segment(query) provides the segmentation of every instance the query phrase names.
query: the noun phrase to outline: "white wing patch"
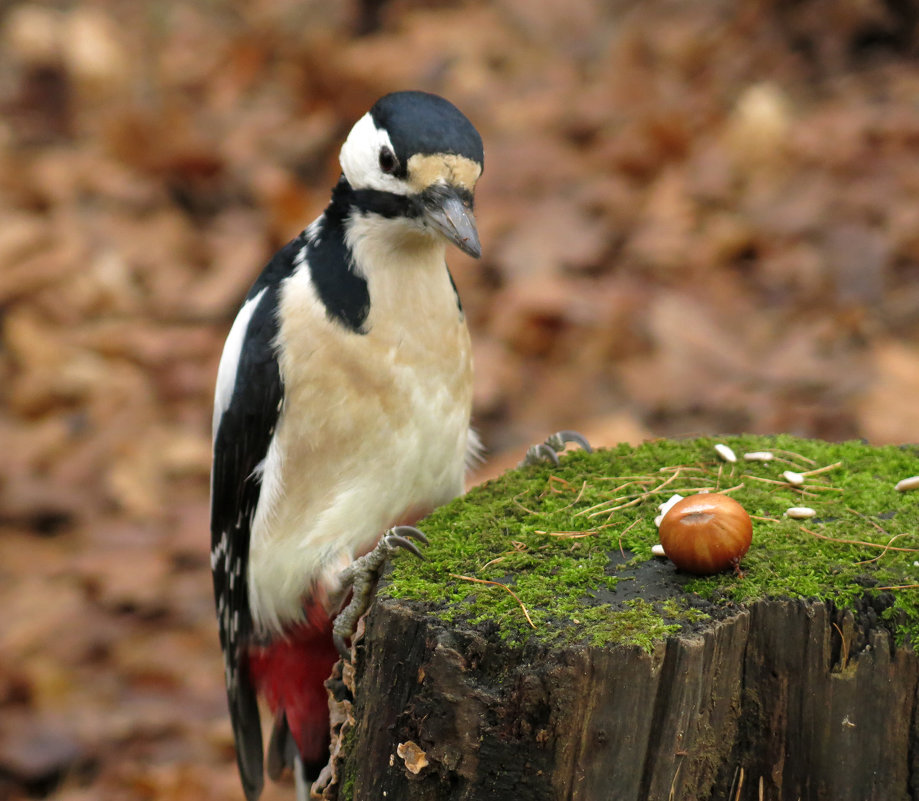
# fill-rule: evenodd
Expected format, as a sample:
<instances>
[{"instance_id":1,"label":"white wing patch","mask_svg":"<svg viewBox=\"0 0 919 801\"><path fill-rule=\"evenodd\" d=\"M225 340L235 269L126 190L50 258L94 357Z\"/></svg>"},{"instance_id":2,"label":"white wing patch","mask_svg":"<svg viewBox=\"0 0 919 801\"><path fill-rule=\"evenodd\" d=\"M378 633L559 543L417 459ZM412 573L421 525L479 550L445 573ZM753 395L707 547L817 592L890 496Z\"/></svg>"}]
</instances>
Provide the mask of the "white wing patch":
<instances>
[{"instance_id":1,"label":"white wing patch","mask_svg":"<svg viewBox=\"0 0 919 801\"><path fill-rule=\"evenodd\" d=\"M235 385L239 362L247 330L252 317L266 290L264 287L257 295L244 303L236 317L226 340L219 364L216 384L212 436L216 437L220 419L229 406Z\"/></svg>"}]
</instances>

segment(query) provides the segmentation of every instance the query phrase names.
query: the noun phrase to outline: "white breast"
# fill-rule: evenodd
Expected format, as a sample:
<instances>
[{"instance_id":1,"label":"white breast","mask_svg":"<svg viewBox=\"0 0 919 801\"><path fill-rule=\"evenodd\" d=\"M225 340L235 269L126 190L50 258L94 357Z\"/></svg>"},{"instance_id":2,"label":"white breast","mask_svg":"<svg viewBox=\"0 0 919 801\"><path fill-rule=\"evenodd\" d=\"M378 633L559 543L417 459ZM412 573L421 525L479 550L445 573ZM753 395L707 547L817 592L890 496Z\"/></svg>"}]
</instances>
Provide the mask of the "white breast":
<instances>
[{"instance_id":1,"label":"white breast","mask_svg":"<svg viewBox=\"0 0 919 801\"><path fill-rule=\"evenodd\" d=\"M281 294L280 362L285 394L283 412L264 467L262 495L253 526L249 562L250 603L257 626L276 631L299 617L305 593L334 591L336 574L356 556L372 547L385 529L413 514L424 513L462 493L471 404L471 361L469 339L444 263L444 247L424 237L417 248L389 248L371 255L355 247L356 262L374 264L367 277L372 305L363 334L355 333L329 318L314 289L305 265L285 281Z\"/></svg>"}]
</instances>

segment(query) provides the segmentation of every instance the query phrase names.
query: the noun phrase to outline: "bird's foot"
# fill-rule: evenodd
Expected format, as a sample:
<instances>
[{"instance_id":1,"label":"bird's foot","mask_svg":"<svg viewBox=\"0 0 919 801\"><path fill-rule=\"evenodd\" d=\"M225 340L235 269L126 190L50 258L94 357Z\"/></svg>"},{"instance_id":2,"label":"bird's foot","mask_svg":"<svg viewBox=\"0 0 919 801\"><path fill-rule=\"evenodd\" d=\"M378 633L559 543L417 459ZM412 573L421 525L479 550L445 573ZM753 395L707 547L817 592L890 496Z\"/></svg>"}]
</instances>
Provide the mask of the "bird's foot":
<instances>
[{"instance_id":1,"label":"bird's foot","mask_svg":"<svg viewBox=\"0 0 919 801\"><path fill-rule=\"evenodd\" d=\"M386 563L399 548L407 550L418 557L424 559L422 553L412 540L416 540L424 544L428 543L426 536L419 530L411 526L396 526L385 533L375 548L346 567L338 576L343 587L351 587L352 593L350 602L336 617L333 624L333 640L339 653L346 662L350 661L350 649L346 643L355 633L359 619L369 608L380 576Z\"/></svg>"},{"instance_id":2,"label":"bird's foot","mask_svg":"<svg viewBox=\"0 0 919 801\"><path fill-rule=\"evenodd\" d=\"M558 454L564 451L567 443L575 443L588 453L592 453L592 448L586 438L574 431L564 430L550 435L545 441L528 448L523 460L519 463L518 467L523 467L548 462L554 465L559 465Z\"/></svg>"}]
</instances>

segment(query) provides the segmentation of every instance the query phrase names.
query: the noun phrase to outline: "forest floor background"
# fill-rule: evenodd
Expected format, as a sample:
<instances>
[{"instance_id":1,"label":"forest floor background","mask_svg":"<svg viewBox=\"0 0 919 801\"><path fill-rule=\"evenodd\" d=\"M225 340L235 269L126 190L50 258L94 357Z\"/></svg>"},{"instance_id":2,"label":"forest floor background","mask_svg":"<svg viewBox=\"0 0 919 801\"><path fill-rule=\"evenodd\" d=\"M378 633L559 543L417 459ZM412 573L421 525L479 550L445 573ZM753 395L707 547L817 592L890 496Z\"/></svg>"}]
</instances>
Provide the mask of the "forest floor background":
<instances>
[{"instance_id":1,"label":"forest floor background","mask_svg":"<svg viewBox=\"0 0 919 801\"><path fill-rule=\"evenodd\" d=\"M919 430L919 9L909 3L751 0L714 2L551 0L341 2L279 0L16 2L0 3L0 708L0 799L47 795L59 801L239 798L211 596L207 505L212 391L220 348L236 310L262 263L322 210L338 174L337 149L352 123L387 90L418 87L447 96L474 121L486 142L486 168L476 200L484 258L449 257L475 342L475 421L491 454L483 476L517 461L525 446L560 428L578 428L599 444L695 433L772 432L883 443L915 441ZM266 799L287 798L289 789L269 788Z\"/></svg>"}]
</instances>

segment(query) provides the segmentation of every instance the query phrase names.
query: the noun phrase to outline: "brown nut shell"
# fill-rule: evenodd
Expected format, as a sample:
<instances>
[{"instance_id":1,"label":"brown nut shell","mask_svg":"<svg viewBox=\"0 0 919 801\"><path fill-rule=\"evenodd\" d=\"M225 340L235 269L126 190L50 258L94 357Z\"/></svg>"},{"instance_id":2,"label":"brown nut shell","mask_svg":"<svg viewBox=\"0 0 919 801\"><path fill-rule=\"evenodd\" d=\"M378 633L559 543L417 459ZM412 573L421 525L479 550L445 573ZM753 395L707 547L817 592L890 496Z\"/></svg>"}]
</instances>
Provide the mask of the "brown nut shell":
<instances>
[{"instance_id":1,"label":"brown nut shell","mask_svg":"<svg viewBox=\"0 0 919 801\"><path fill-rule=\"evenodd\" d=\"M750 546L752 538L752 522L746 510L734 499L718 493L704 493L685 498L674 505L662 519L659 529L660 540L666 554L680 569L700 575L709 575L737 565Z\"/></svg>"}]
</instances>

